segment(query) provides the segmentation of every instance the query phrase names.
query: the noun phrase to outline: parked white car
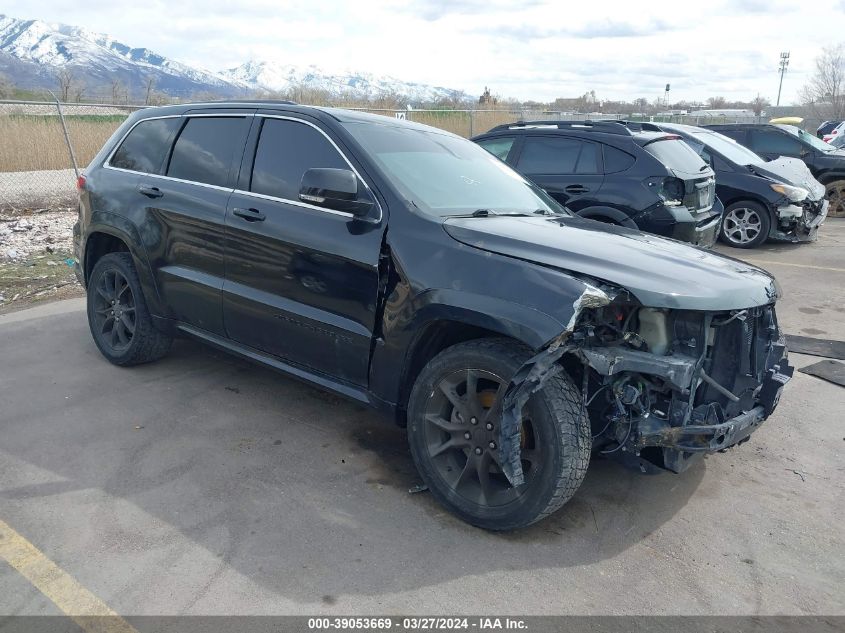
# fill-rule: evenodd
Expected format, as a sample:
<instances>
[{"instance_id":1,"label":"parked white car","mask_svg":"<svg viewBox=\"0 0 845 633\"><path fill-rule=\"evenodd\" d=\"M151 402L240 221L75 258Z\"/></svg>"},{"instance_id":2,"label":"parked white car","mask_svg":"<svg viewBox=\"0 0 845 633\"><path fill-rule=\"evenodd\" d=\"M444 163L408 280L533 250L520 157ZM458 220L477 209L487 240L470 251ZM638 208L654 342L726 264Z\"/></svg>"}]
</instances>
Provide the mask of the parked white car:
<instances>
[{"instance_id":1,"label":"parked white car","mask_svg":"<svg viewBox=\"0 0 845 633\"><path fill-rule=\"evenodd\" d=\"M829 132L823 135L822 140L829 143L836 138L840 137L845 135L845 120Z\"/></svg>"}]
</instances>

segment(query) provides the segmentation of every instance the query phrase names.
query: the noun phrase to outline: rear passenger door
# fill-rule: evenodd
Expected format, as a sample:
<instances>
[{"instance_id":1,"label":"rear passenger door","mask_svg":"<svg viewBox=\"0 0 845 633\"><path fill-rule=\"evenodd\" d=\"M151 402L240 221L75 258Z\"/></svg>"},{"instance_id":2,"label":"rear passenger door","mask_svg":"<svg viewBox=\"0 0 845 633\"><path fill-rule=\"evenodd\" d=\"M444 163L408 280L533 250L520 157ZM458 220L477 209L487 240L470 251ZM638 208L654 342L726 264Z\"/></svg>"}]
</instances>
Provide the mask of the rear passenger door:
<instances>
[{"instance_id":1,"label":"rear passenger door","mask_svg":"<svg viewBox=\"0 0 845 633\"><path fill-rule=\"evenodd\" d=\"M234 180L252 118L251 112L230 113L217 111L185 115L166 163L164 175L147 175L139 179L138 194L144 201L147 219L140 232L147 234L152 245L148 254L161 298L170 311L170 317L209 332L223 335L221 292L224 276L224 241L226 205L234 186Z\"/></svg>"},{"instance_id":2,"label":"rear passenger door","mask_svg":"<svg viewBox=\"0 0 845 633\"><path fill-rule=\"evenodd\" d=\"M243 162L238 188L229 201L226 223L226 278L223 290L223 304L226 332L231 339L278 357L290 363L357 385L366 385L378 298L379 278L378 264L385 223L376 204L373 219L356 219L351 214L310 205L298 199L302 177L307 168L353 168L327 131L314 122L296 117L259 113Z\"/></svg>"},{"instance_id":3,"label":"rear passenger door","mask_svg":"<svg viewBox=\"0 0 845 633\"><path fill-rule=\"evenodd\" d=\"M539 136L526 136L515 162L516 169L537 184L558 201L576 212L593 204L604 178L601 172L601 152L597 143L576 138L559 135Z\"/></svg>"}]
</instances>

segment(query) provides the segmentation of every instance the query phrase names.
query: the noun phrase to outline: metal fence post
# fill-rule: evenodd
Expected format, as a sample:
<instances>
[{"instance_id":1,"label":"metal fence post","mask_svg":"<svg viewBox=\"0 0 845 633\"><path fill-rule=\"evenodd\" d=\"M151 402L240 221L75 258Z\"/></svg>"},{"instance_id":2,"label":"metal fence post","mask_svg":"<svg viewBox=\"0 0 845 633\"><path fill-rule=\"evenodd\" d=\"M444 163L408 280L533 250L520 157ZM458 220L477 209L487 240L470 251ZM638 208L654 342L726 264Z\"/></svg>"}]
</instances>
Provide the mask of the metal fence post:
<instances>
[{"instance_id":1,"label":"metal fence post","mask_svg":"<svg viewBox=\"0 0 845 633\"><path fill-rule=\"evenodd\" d=\"M60 101L53 92L48 90L55 100L58 113L62 127L63 132L70 156L75 175L78 181L79 175L79 171L76 158L66 125L62 110Z\"/></svg>"}]
</instances>

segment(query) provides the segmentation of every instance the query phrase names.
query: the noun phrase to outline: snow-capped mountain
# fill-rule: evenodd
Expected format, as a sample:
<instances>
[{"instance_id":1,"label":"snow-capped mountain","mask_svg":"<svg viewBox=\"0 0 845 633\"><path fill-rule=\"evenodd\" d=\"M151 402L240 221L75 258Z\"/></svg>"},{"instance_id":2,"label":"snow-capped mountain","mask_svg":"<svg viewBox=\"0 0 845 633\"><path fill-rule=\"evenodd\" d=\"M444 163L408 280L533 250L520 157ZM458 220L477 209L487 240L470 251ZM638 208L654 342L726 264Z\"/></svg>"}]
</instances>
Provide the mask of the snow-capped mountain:
<instances>
[{"instance_id":1,"label":"snow-capped mountain","mask_svg":"<svg viewBox=\"0 0 845 633\"><path fill-rule=\"evenodd\" d=\"M21 20L0 14L0 71L7 73L15 84L30 87L55 87L55 73L62 68L70 69L79 81L84 81L90 91L110 85L112 80L118 79L136 92L150 76L155 79L156 89L176 95L185 95L202 90L216 90L228 95L242 90L218 74L189 66L167 58L145 48L134 48L122 43L107 35L92 32L83 28L59 24L51 24L38 20Z\"/></svg>"},{"instance_id":2,"label":"snow-capped mountain","mask_svg":"<svg viewBox=\"0 0 845 633\"><path fill-rule=\"evenodd\" d=\"M26 88L57 88L57 72L63 69L71 71L77 87L84 85L86 95L108 95L114 81L119 80L128 90L130 99L143 95L151 77L157 90L176 97L190 97L199 92L209 92L222 97L246 96L257 91L281 92L294 88L321 90L336 96L371 98L389 94L401 95L411 102L418 103L443 98L460 98L463 93L456 90L405 81L390 77L350 71L328 72L313 66L301 67L262 61L249 61L235 68L215 72L190 66L163 56L146 48L134 48L108 35L92 32L84 28L35 20L21 20L0 14L0 73L6 74L14 85Z\"/></svg>"},{"instance_id":3,"label":"snow-capped mountain","mask_svg":"<svg viewBox=\"0 0 845 633\"><path fill-rule=\"evenodd\" d=\"M312 65L306 67L262 61L251 60L237 67L223 71L221 75L233 82L253 89L283 92L296 88L324 90L333 95L372 98L388 94L402 95L413 101L431 101L441 98L460 98L463 92L452 89L405 81L389 76L378 76L368 73L349 71L329 72Z\"/></svg>"}]
</instances>

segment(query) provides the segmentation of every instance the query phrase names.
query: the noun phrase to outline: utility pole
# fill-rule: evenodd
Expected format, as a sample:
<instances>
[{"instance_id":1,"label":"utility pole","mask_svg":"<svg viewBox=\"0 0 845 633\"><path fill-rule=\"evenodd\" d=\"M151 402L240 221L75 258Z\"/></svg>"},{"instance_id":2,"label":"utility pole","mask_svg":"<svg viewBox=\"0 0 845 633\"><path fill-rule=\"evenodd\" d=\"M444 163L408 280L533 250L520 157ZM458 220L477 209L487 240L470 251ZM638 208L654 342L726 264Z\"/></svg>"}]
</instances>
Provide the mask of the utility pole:
<instances>
[{"instance_id":1,"label":"utility pole","mask_svg":"<svg viewBox=\"0 0 845 633\"><path fill-rule=\"evenodd\" d=\"M664 102L665 107L668 109L668 98L670 89L670 85L668 82L665 87Z\"/></svg>"},{"instance_id":2,"label":"utility pole","mask_svg":"<svg viewBox=\"0 0 845 633\"><path fill-rule=\"evenodd\" d=\"M780 55L779 69L780 73L780 79L779 88L776 106L780 106L779 105L781 94L783 79L789 63L790 53L788 52L781 52Z\"/></svg>"}]
</instances>

